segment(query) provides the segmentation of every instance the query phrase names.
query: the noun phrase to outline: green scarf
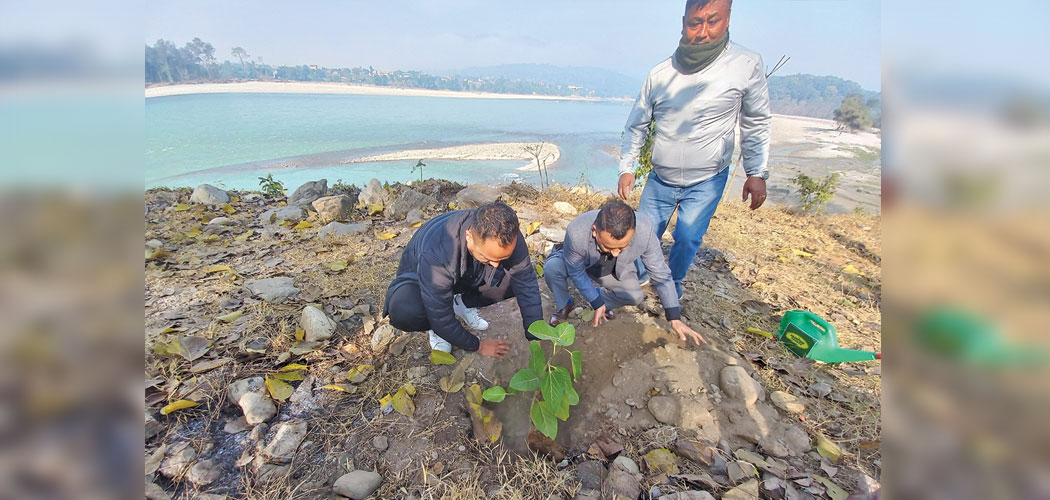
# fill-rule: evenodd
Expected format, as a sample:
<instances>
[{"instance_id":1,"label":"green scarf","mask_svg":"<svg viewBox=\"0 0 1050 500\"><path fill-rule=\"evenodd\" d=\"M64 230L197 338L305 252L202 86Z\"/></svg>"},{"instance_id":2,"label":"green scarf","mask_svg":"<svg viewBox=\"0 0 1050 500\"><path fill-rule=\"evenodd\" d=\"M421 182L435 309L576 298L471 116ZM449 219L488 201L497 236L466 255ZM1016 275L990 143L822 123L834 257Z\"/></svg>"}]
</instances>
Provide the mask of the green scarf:
<instances>
[{"instance_id":1,"label":"green scarf","mask_svg":"<svg viewBox=\"0 0 1050 500\"><path fill-rule=\"evenodd\" d=\"M674 56L680 70L687 74L694 74L706 68L724 49L727 45L729 38L728 31L722 38L708 43L697 45L689 44L681 40L679 46Z\"/></svg>"}]
</instances>

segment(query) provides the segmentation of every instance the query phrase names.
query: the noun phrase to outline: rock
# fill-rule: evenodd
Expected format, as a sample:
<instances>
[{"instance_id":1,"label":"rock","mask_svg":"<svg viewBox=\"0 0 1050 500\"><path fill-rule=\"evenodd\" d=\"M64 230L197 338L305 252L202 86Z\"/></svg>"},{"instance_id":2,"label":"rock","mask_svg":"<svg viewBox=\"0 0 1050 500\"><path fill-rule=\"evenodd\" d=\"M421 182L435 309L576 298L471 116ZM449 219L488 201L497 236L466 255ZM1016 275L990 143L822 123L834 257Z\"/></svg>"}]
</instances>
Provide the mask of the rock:
<instances>
[{"instance_id":1,"label":"rock","mask_svg":"<svg viewBox=\"0 0 1050 500\"><path fill-rule=\"evenodd\" d=\"M656 420L661 423L669 425L678 425L679 417L679 405L675 398L668 396L652 396L647 403L647 408Z\"/></svg>"},{"instance_id":2,"label":"rock","mask_svg":"<svg viewBox=\"0 0 1050 500\"><path fill-rule=\"evenodd\" d=\"M641 492L641 489L637 475L614 463L609 472L606 482L607 487L613 495L611 498L618 498L614 495L621 495L629 499L637 499Z\"/></svg>"},{"instance_id":3,"label":"rock","mask_svg":"<svg viewBox=\"0 0 1050 500\"><path fill-rule=\"evenodd\" d=\"M423 222L425 217L422 211L415 209L408 212L406 216L406 223L410 225Z\"/></svg>"},{"instance_id":4,"label":"rock","mask_svg":"<svg viewBox=\"0 0 1050 500\"><path fill-rule=\"evenodd\" d=\"M666 474L671 475L679 473L679 468L677 464L677 457L667 449L661 448L649 451L644 457L646 465L650 472L654 474Z\"/></svg>"},{"instance_id":5,"label":"rock","mask_svg":"<svg viewBox=\"0 0 1050 500\"><path fill-rule=\"evenodd\" d=\"M640 473L639 466L633 460L628 457L620 455L616 458L613 463L615 465L619 465L632 474L636 474Z\"/></svg>"},{"instance_id":6,"label":"rock","mask_svg":"<svg viewBox=\"0 0 1050 500\"><path fill-rule=\"evenodd\" d=\"M271 224L279 224L284 221L297 222L306 218L308 214L305 210L298 206L289 205L273 209L269 209L261 213L259 217L259 222L264 225Z\"/></svg>"},{"instance_id":7,"label":"rock","mask_svg":"<svg viewBox=\"0 0 1050 500\"><path fill-rule=\"evenodd\" d=\"M706 466L711 466L714 462L714 458L716 454L716 449L712 446L694 440L680 439L674 443L674 451L678 454L696 463Z\"/></svg>"},{"instance_id":8,"label":"rock","mask_svg":"<svg viewBox=\"0 0 1050 500\"><path fill-rule=\"evenodd\" d=\"M581 487L587 489L600 490L607 472L603 464L596 460L588 460L579 464L576 469L577 475L581 483Z\"/></svg>"},{"instance_id":9,"label":"rock","mask_svg":"<svg viewBox=\"0 0 1050 500\"><path fill-rule=\"evenodd\" d=\"M390 324L383 324L377 328L373 334L371 341L372 350L376 353L381 353L385 351L390 344L394 341L398 334L398 330Z\"/></svg>"},{"instance_id":10,"label":"rock","mask_svg":"<svg viewBox=\"0 0 1050 500\"><path fill-rule=\"evenodd\" d=\"M322 223L341 220L347 220L350 216L353 204L349 196L345 195L337 195L318 198L311 203L311 205L318 215Z\"/></svg>"},{"instance_id":11,"label":"rock","mask_svg":"<svg viewBox=\"0 0 1050 500\"><path fill-rule=\"evenodd\" d=\"M330 237L349 236L365 233L368 229L368 225L364 223L353 223L349 224L337 222L330 222L319 231L318 236L322 238Z\"/></svg>"},{"instance_id":12,"label":"rock","mask_svg":"<svg viewBox=\"0 0 1050 500\"><path fill-rule=\"evenodd\" d=\"M217 467L213 460L208 459L198 462L188 470L186 477L191 483L198 487L206 486L218 480L221 476L221 470Z\"/></svg>"},{"instance_id":13,"label":"rock","mask_svg":"<svg viewBox=\"0 0 1050 500\"><path fill-rule=\"evenodd\" d=\"M791 414L799 414L805 412L805 406L801 403L797 397L783 391L775 391L770 394L771 401L779 408Z\"/></svg>"},{"instance_id":14,"label":"rock","mask_svg":"<svg viewBox=\"0 0 1050 500\"><path fill-rule=\"evenodd\" d=\"M282 303L287 299L293 297L301 291L294 286L294 278L290 277L273 277L275 278L253 279L249 279L244 282L244 287L249 290L252 294L267 302L274 303Z\"/></svg>"},{"instance_id":15,"label":"rock","mask_svg":"<svg viewBox=\"0 0 1050 500\"><path fill-rule=\"evenodd\" d=\"M491 186L480 184L472 184L459 191L456 196L458 207L464 209L476 208L486 204L494 202L500 199L501 195L500 191L496 188Z\"/></svg>"},{"instance_id":16,"label":"rock","mask_svg":"<svg viewBox=\"0 0 1050 500\"><path fill-rule=\"evenodd\" d=\"M337 324L322 311L314 306L310 305L303 308L301 315L301 326L305 333L303 338L307 341L323 341L331 338L337 328Z\"/></svg>"},{"instance_id":17,"label":"rock","mask_svg":"<svg viewBox=\"0 0 1050 500\"><path fill-rule=\"evenodd\" d=\"M241 397L239 404L249 425L254 425L266 422L277 414L277 408L271 399L265 395L253 392L250 392Z\"/></svg>"},{"instance_id":18,"label":"rock","mask_svg":"<svg viewBox=\"0 0 1050 500\"><path fill-rule=\"evenodd\" d=\"M808 452L812 449L812 445L809 435L803 430L797 426L791 425L780 434L783 438L784 443L793 454L798 455L802 455Z\"/></svg>"},{"instance_id":19,"label":"rock","mask_svg":"<svg viewBox=\"0 0 1050 500\"><path fill-rule=\"evenodd\" d=\"M149 240L145 244L147 248L153 249L157 249L162 247L164 243L159 240L154 238Z\"/></svg>"},{"instance_id":20,"label":"rock","mask_svg":"<svg viewBox=\"0 0 1050 500\"><path fill-rule=\"evenodd\" d=\"M385 436L377 436L373 438L372 443L373 447L380 451L385 451L388 447L388 438Z\"/></svg>"},{"instance_id":21,"label":"rock","mask_svg":"<svg viewBox=\"0 0 1050 500\"><path fill-rule=\"evenodd\" d=\"M320 406L313 393L315 377L311 375L307 375L295 390L289 398L290 407L293 414L298 415L319 410Z\"/></svg>"},{"instance_id":22,"label":"rock","mask_svg":"<svg viewBox=\"0 0 1050 500\"><path fill-rule=\"evenodd\" d=\"M278 425L275 435L269 444L263 449L262 454L270 463L285 464L290 462L295 452L306 436L308 428L306 421L288 421Z\"/></svg>"},{"instance_id":23,"label":"rock","mask_svg":"<svg viewBox=\"0 0 1050 500\"><path fill-rule=\"evenodd\" d=\"M779 458L784 458L790 456L791 452L786 445L774 436L766 436L759 441L759 446L762 451L769 455Z\"/></svg>"},{"instance_id":24,"label":"rock","mask_svg":"<svg viewBox=\"0 0 1050 500\"><path fill-rule=\"evenodd\" d=\"M384 206L390 201L390 195L383 187L381 182L377 179L373 178L369 182L367 186L363 189L359 195L359 205L363 206L380 204Z\"/></svg>"},{"instance_id":25,"label":"rock","mask_svg":"<svg viewBox=\"0 0 1050 500\"><path fill-rule=\"evenodd\" d=\"M333 491L338 494L356 500L363 500L372 494L380 485L382 481L382 476L375 472L369 471L356 470L338 478L333 486Z\"/></svg>"},{"instance_id":26,"label":"rock","mask_svg":"<svg viewBox=\"0 0 1050 500\"><path fill-rule=\"evenodd\" d=\"M563 227L553 227L541 226L537 231L545 240L556 243L560 243L564 241L566 229Z\"/></svg>"},{"instance_id":27,"label":"rock","mask_svg":"<svg viewBox=\"0 0 1050 500\"><path fill-rule=\"evenodd\" d=\"M722 495L721 500L759 500L758 485L758 481L756 478L728 491Z\"/></svg>"},{"instance_id":28,"label":"rock","mask_svg":"<svg viewBox=\"0 0 1050 500\"><path fill-rule=\"evenodd\" d=\"M265 484L266 483L279 480L283 477L287 476L290 471L290 465L281 465L265 463L261 463L256 469L258 481Z\"/></svg>"},{"instance_id":29,"label":"rock","mask_svg":"<svg viewBox=\"0 0 1050 500\"><path fill-rule=\"evenodd\" d=\"M753 405L757 400L761 399L763 392L762 386L750 376L743 367L730 365L723 368L720 373L720 386L723 392L731 398L741 400L748 406Z\"/></svg>"},{"instance_id":30,"label":"rock","mask_svg":"<svg viewBox=\"0 0 1050 500\"><path fill-rule=\"evenodd\" d=\"M528 448L539 453L550 457L556 462L566 458L565 450L563 446L535 429L532 429L527 436L527 444Z\"/></svg>"},{"instance_id":31,"label":"rock","mask_svg":"<svg viewBox=\"0 0 1050 500\"><path fill-rule=\"evenodd\" d=\"M429 195L425 195L411 189L404 189L392 203L387 207L385 212L388 217L399 218L405 218L410 211L415 210L421 210L437 203L437 199Z\"/></svg>"},{"instance_id":32,"label":"rock","mask_svg":"<svg viewBox=\"0 0 1050 500\"><path fill-rule=\"evenodd\" d=\"M738 484L741 480L755 477L758 474L754 464L744 461L732 461L727 466L727 474L732 484Z\"/></svg>"},{"instance_id":33,"label":"rock","mask_svg":"<svg viewBox=\"0 0 1050 500\"><path fill-rule=\"evenodd\" d=\"M807 388L807 392L811 395L817 397L826 397L831 394L832 390L831 385L825 382L816 382Z\"/></svg>"},{"instance_id":34,"label":"rock","mask_svg":"<svg viewBox=\"0 0 1050 500\"><path fill-rule=\"evenodd\" d=\"M256 193L250 193L242 197L242 202L251 202L264 201L263 195Z\"/></svg>"},{"instance_id":35,"label":"rock","mask_svg":"<svg viewBox=\"0 0 1050 500\"><path fill-rule=\"evenodd\" d=\"M148 410L144 412L145 435L145 439L148 440L164 430L164 425L157 421L153 415Z\"/></svg>"},{"instance_id":36,"label":"rock","mask_svg":"<svg viewBox=\"0 0 1050 500\"><path fill-rule=\"evenodd\" d=\"M208 222L207 225L222 226L232 226L239 225L239 222L235 220L228 217L215 217Z\"/></svg>"},{"instance_id":37,"label":"rock","mask_svg":"<svg viewBox=\"0 0 1050 500\"><path fill-rule=\"evenodd\" d=\"M249 430L252 427L248 425L245 417L242 416L235 419L228 420L224 427L224 432L231 434L235 434Z\"/></svg>"},{"instance_id":38,"label":"rock","mask_svg":"<svg viewBox=\"0 0 1050 500\"><path fill-rule=\"evenodd\" d=\"M660 496L658 500L715 500L711 494L705 491L690 490L667 495Z\"/></svg>"},{"instance_id":39,"label":"rock","mask_svg":"<svg viewBox=\"0 0 1050 500\"><path fill-rule=\"evenodd\" d=\"M192 192L189 202L212 206L224 204L229 202L230 198L226 191L208 184L201 184Z\"/></svg>"},{"instance_id":40,"label":"rock","mask_svg":"<svg viewBox=\"0 0 1050 500\"><path fill-rule=\"evenodd\" d=\"M161 474L170 478L175 478L184 472L197 458L197 451L187 442L179 442L168 449L166 457L162 461L159 470Z\"/></svg>"},{"instance_id":41,"label":"rock","mask_svg":"<svg viewBox=\"0 0 1050 500\"><path fill-rule=\"evenodd\" d=\"M170 500L172 496L156 484L148 481L145 486L145 498L148 500Z\"/></svg>"},{"instance_id":42,"label":"rock","mask_svg":"<svg viewBox=\"0 0 1050 500\"><path fill-rule=\"evenodd\" d=\"M256 376L237 380L227 388L227 396L229 401L233 404L239 404L241 397L250 392L261 394L266 393L264 377Z\"/></svg>"},{"instance_id":43,"label":"rock","mask_svg":"<svg viewBox=\"0 0 1050 500\"><path fill-rule=\"evenodd\" d=\"M321 179L316 181L309 181L298 187L288 199L287 206L297 206L308 205L327 194L327 179Z\"/></svg>"},{"instance_id":44,"label":"rock","mask_svg":"<svg viewBox=\"0 0 1050 500\"><path fill-rule=\"evenodd\" d=\"M595 439L595 443L601 450L606 457L615 457L624 450L622 444L607 435L604 434Z\"/></svg>"},{"instance_id":45,"label":"rock","mask_svg":"<svg viewBox=\"0 0 1050 500\"><path fill-rule=\"evenodd\" d=\"M420 379L426 376L428 372L428 366L416 366L409 368L406 372L406 376L409 381L412 381Z\"/></svg>"},{"instance_id":46,"label":"rock","mask_svg":"<svg viewBox=\"0 0 1050 500\"><path fill-rule=\"evenodd\" d=\"M578 210L572 205L566 202L559 201L553 203L553 209L557 212L562 215L569 216L574 216L578 214Z\"/></svg>"}]
</instances>

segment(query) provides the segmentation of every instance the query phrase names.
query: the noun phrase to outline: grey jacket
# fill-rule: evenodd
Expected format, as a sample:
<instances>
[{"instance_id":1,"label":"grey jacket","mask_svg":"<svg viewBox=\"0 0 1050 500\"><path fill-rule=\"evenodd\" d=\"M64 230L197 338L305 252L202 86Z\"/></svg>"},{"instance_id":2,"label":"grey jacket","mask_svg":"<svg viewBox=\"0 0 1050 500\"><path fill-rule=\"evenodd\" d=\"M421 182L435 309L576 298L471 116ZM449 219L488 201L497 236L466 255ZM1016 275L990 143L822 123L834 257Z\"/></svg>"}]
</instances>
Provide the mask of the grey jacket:
<instances>
[{"instance_id":1,"label":"grey jacket","mask_svg":"<svg viewBox=\"0 0 1050 500\"><path fill-rule=\"evenodd\" d=\"M616 279L621 281L628 277L637 280L637 269L634 262L640 257L652 281L663 306L668 320L680 319L680 305L670 270L663 254L659 239L655 235L653 222L648 216L636 212L636 226L634 235L628 246L619 254L613 275ZM599 262L601 252L592 234L592 228L599 210L593 210L580 215L568 224L562 250L568 273L579 291L595 310L605 303L585 269Z\"/></svg>"},{"instance_id":2,"label":"grey jacket","mask_svg":"<svg viewBox=\"0 0 1050 500\"><path fill-rule=\"evenodd\" d=\"M619 167L620 174L633 172L651 121L655 121L652 160L654 170L662 182L678 187L690 186L712 177L731 164L734 149L735 129L739 119L744 168L749 177L767 173L771 126L769 95L762 59L758 54L730 41L725 50L706 68L692 75L684 74L677 69L673 56L657 65L650 71L626 123Z\"/></svg>"}]
</instances>

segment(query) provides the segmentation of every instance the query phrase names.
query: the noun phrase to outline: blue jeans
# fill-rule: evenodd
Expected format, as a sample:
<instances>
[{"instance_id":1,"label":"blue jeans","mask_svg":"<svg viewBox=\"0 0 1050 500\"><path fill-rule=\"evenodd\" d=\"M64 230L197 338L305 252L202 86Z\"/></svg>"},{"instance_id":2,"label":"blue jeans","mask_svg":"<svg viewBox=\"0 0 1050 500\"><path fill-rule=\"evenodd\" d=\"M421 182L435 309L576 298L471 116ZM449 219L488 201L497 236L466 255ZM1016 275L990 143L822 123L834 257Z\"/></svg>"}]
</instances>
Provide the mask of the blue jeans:
<instances>
[{"instance_id":1,"label":"blue jeans","mask_svg":"<svg viewBox=\"0 0 1050 500\"><path fill-rule=\"evenodd\" d=\"M639 212L648 216L654 221L657 237L661 238L674 212L678 210L678 218L673 234L674 243L671 247L668 263L679 297L683 294L681 283L695 258L713 215L724 191L730 168L725 168L713 177L688 187L676 187L663 183L654 172L649 174L639 204ZM637 262L639 280L643 282L649 278L640 258Z\"/></svg>"}]
</instances>

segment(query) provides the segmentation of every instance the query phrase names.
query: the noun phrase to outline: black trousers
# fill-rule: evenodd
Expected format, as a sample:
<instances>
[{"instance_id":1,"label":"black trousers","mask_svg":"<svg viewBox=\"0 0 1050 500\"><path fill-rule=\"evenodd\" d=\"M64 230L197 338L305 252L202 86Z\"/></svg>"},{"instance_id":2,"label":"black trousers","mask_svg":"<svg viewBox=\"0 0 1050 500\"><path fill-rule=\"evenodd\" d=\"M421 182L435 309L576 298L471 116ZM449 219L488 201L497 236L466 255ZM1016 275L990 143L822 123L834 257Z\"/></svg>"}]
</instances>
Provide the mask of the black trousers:
<instances>
[{"instance_id":1,"label":"black trousers","mask_svg":"<svg viewBox=\"0 0 1050 500\"><path fill-rule=\"evenodd\" d=\"M417 281L412 280L399 283L397 287L388 295L386 309L391 325L400 330L412 332L432 330L423 302L419 285ZM505 300L514 296L510 284L511 280L509 276L504 276L495 287L486 282L479 287L466 287L461 290L454 290L454 293L461 293L464 306L472 308L483 307Z\"/></svg>"}]
</instances>

